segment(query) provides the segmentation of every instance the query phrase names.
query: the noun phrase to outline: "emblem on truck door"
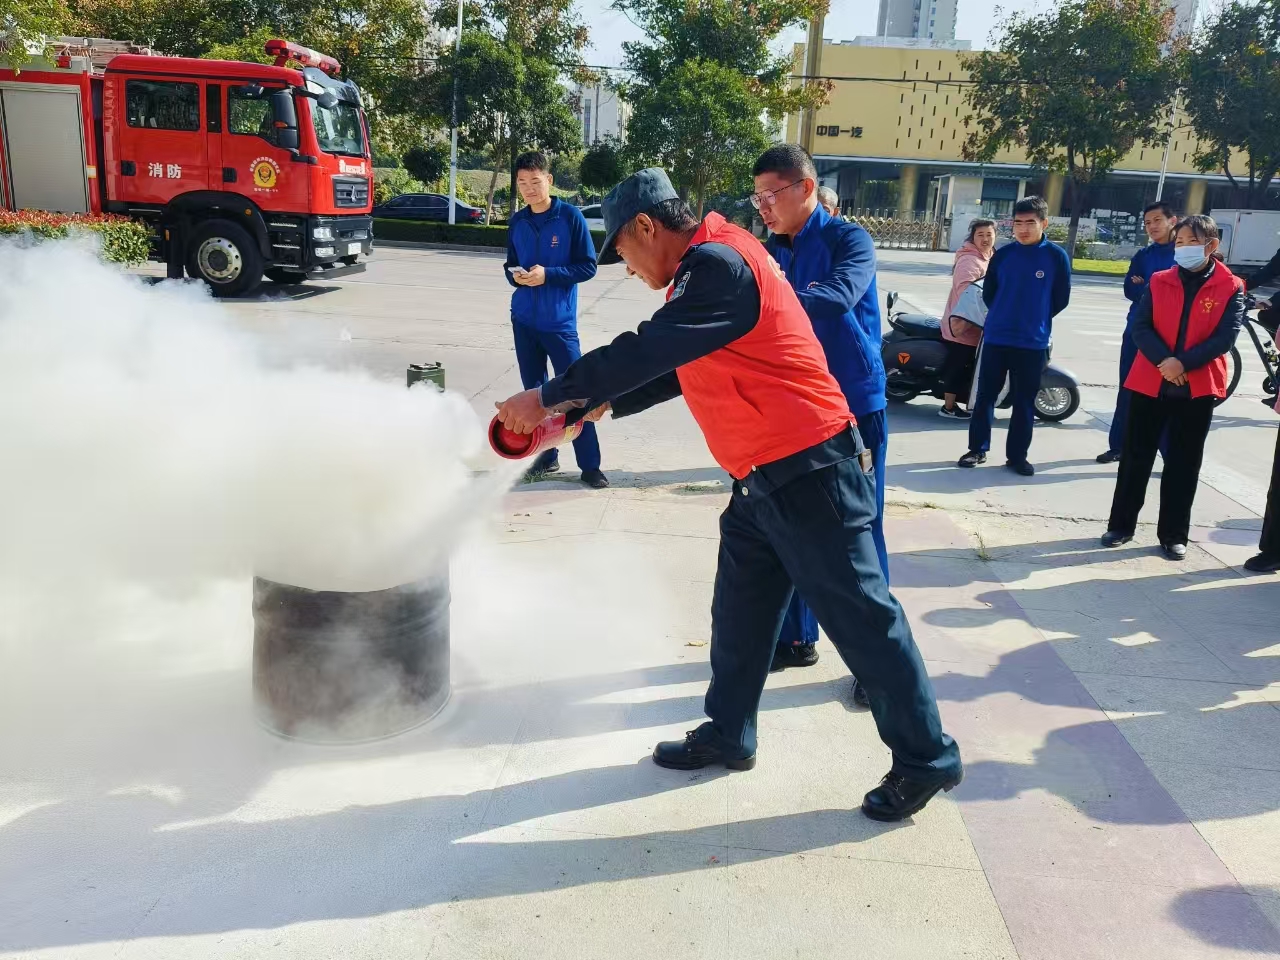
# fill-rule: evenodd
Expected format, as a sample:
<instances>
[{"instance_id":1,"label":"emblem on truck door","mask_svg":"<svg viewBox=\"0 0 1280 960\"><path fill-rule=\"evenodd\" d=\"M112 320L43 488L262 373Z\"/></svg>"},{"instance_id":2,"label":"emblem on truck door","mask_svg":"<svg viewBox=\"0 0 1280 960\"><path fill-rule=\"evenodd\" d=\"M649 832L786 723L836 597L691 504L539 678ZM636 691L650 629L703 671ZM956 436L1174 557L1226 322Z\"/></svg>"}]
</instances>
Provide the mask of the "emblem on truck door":
<instances>
[{"instance_id":1,"label":"emblem on truck door","mask_svg":"<svg viewBox=\"0 0 1280 960\"><path fill-rule=\"evenodd\" d=\"M268 157L259 157L253 161L251 165L252 181L255 188L263 190L273 189L276 185L280 170L278 164L272 159Z\"/></svg>"}]
</instances>

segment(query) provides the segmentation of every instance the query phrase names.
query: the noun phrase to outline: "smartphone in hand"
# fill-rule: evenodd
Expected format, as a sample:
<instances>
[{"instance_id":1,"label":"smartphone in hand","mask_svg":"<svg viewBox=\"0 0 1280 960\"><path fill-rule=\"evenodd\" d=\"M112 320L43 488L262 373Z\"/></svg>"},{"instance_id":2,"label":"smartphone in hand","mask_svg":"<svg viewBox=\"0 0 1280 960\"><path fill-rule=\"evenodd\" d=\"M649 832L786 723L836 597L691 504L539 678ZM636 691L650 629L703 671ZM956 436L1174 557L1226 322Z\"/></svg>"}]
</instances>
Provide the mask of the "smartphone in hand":
<instances>
[{"instance_id":1,"label":"smartphone in hand","mask_svg":"<svg viewBox=\"0 0 1280 960\"><path fill-rule=\"evenodd\" d=\"M521 266L517 265L513 266L507 267L508 272L514 277L519 277L527 275L528 271Z\"/></svg>"}]
</instances>

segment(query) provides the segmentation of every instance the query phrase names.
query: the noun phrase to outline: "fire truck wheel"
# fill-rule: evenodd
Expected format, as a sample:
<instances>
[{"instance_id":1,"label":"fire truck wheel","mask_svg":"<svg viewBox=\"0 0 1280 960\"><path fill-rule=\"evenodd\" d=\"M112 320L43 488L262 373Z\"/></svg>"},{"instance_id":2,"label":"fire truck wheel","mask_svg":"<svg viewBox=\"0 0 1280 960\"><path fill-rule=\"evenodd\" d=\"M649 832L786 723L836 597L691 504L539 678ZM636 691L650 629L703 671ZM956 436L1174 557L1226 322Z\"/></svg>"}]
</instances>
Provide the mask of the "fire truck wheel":
<instances>
[{"instance_id":1,"label":"fire truck wheel","mask_svg":"<svg viewBox=\"0 0 1280 960\"><path fill-rule=\"evenodd\" d=\"M256 243L246 230L231 221L216 219L202 222L193 229L189 242L188 272L209 284L215 296L228 297L247 295L260 285L263 274L263 260Z\"/></svg>"}]
</instances>

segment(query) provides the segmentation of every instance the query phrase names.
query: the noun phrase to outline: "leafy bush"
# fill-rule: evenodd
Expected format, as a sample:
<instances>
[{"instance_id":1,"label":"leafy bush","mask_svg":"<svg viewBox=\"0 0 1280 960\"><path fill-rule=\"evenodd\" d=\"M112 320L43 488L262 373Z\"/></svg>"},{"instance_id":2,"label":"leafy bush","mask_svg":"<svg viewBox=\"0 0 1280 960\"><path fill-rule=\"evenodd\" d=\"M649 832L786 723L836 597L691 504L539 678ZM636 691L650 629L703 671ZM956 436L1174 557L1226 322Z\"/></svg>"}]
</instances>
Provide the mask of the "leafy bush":
<instances>
[{"instance_id":1,"label":"leafy bush","mask_svg":"<svg viewBox=\"0 0 1280 960\"><path fill-rule=\"evenodd\" d=\"M374 168L374 204L384 204L393 198L405 193L417 193L426 192L426 187L406 170L401 168Z\"/></svg>"},{"instance_id":2,"label":"leafy bush","mask_svg":"<svg viewBox=\"0 0 1280 960\"><path fill-rule=\"evenodd\" d=\"M14 211L0 211L0 234L29 235L39 239L55 239L87 233L95 234L101 238L102 257L106 260L127 265L133 265L147 261L151 250L151 231L146 225L123 216L109 214L99 215L62 214L31 210Z\"/></svg>"},{"instance_id":3,"label":"leafy bush","mask_svg":"<svg viewBox=\"0 0 1280 960\"><path fill-rule=\"evenodd\" d=\"M507 244L507 228L503 226L484 226L460 224L452 225L445 223L378 218L374 222L374 237L378 240L455 244L469 246L506 249ZM592 236L598 250L603 243L606 235L600 231L593 231Z\"/></svg>"}]
</instances>

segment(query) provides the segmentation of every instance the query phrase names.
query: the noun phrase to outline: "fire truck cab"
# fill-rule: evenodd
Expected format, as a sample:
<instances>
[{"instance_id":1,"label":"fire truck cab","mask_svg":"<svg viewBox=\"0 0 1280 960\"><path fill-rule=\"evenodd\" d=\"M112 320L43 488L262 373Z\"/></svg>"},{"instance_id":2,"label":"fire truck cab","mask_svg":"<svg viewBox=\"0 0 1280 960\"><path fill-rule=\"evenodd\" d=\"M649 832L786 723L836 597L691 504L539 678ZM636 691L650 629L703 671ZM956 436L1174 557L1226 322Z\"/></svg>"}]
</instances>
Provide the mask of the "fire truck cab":
<instances>
[{"instance_id":1,"label":"fire truck cab","mask_svg":"<svg viewBox=\"0 0 1280 960\"><path fill-rule=\"evenodd\" d=\"M16 71L0 69L0 199L7 208L126 214L155 225L154 255L168 263L170 276L202 277L219 296L245 295L265 277L285 283L362 271L372 250L372 174L367 123L357 86L336 77L340 67L333 59L279 39L266 44L275 65L158 56L111 41L60 37L45 56Z\"/></svg>"}]
</instances>

